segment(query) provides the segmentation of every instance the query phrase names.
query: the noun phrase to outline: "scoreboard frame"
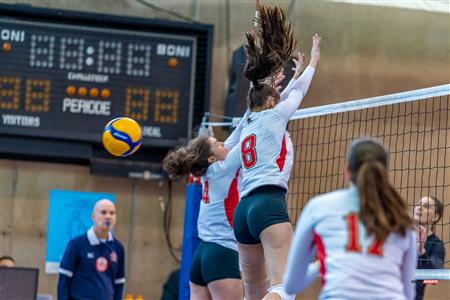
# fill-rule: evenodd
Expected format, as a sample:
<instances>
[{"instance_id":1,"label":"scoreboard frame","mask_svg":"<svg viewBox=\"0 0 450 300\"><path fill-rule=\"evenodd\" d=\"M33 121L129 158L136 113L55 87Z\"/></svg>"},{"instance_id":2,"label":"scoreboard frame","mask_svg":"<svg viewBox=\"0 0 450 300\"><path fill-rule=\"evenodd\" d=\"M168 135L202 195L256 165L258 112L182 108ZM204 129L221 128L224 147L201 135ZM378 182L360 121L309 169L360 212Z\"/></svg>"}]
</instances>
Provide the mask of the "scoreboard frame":
<instances>
[{"instance_id":1,"label":"scoreboard frame","mask_svg":"<svg viewBox=\"0 0 450 300\"><path fill-rule=\"evenodd\" d=\"M127 176L139 178L140 174L148 174L144 178L151 174L162 174L161 161L168 149L184 142L191 137L192 129L199 125L204 114L208 110L209 104L213 33L213 26L205 24L121 16L42 8L20 5L0 4L0 14L3 19L9 19L22 22L48 23L57 25L86 27L103 30L134 31L143 34L148 33L157 36L182 36L195 41L196 49L193 59L192 98L192 102L189 111L180 111L181 114L189 114L187 133L182 133L179 137L161 138L144 138L143 146L138 152L127 158L115 158L106 153L101 144L101 139L96 140L91 138L84 140L79 137L74 138L68 130L66 134L49 134L27 135L22 128L18 127L15 133L14 126L10 126L7 131L0 131L0 158L5 158L61 162L91 165L91 172L109 175Z\"/></svg>"}]
</instances>

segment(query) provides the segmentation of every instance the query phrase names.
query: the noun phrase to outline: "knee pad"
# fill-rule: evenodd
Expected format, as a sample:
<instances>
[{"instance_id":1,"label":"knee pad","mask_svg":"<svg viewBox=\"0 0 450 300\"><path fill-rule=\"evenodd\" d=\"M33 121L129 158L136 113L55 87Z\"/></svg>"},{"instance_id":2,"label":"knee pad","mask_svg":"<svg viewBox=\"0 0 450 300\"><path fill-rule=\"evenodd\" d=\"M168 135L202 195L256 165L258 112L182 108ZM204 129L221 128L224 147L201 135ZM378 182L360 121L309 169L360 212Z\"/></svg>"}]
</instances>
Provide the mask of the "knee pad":
<instances>
[{"instance_id":1,"label":"knee pad","mask_svg":"<svg viewBox=\"0 0 450 300\"><path fill-rule=\"evenodd\" d=\"M285 290L283 284L278 284L273 286L268 289L268 293L274 293L278 294L281 298L283 300L294 300L295 298L295 294L287 294Z\"/></svg>"}]
</instances>

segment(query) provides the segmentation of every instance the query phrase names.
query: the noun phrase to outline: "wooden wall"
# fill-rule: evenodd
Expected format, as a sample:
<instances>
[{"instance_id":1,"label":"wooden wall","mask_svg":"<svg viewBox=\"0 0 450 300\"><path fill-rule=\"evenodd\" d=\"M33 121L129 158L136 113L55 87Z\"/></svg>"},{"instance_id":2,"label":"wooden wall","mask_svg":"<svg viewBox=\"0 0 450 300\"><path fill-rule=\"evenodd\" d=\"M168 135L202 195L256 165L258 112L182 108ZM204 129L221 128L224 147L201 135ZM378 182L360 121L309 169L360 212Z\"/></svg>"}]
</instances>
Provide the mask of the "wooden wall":
<instances>
[{"instance_id":1,"label":"wooden wall","mask_svg":"<svg viewBox=\"0 0 450 300\"><path fill-rule=\"evenodd\" d=\"M287 9L302 51L309 53L310 38L315 31L323 36L322 59L309 92L302 106L307 107L356 99L449 83L450 47L449 14L368 6L331 3L323 1L262 1L267 4L278 3ZM0 254L13 254L20 266L37 266L41 269L39 292L55 294L56 276L44 275L44 267L47 227L49 190L54 188L113 193L117 195L119 218L117 226L117 236L123 241L130 256L126 292L143 293L145 299L157 299L167 275L176 267L176 263L170 258L164 240L161 204L167 197L166 183L151 182L93 176L85 166L6 160L0 160ZM222 113L227 85L227 74L231 51L242 43L242 33L250 29L252 25L251 19L254 12L254 1L150 1L156 5L192 18L198 15L198 20L215 26L212 76L211 81L211 112ZM10 1L1 2L28 4L39 6L151 18L174 18L151 9L133 0L61 1L44 0ZM177 246L180 242L182 229L184 201L184 187L177 183L174 187L174 222L172 235ZM449 299L449 282L428 289L428 299ZM302 299L311 299L316 295L319 287L317 283ZM134 201L135 220L130 220L133 210Z\"/></svg>"}]
</instances>

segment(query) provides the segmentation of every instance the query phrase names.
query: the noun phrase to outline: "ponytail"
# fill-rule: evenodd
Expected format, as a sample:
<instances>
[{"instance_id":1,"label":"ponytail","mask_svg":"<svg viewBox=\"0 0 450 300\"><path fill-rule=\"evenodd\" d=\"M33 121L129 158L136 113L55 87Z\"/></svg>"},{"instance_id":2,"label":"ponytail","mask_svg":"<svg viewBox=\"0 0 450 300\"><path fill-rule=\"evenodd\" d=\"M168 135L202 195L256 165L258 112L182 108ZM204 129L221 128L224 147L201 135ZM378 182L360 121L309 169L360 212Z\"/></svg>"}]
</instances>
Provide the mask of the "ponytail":
<instances>
[{"instance_id":1,"label":"ponytail","mask_svg":"<svg viewBox=\"0 0 450 300\"><path fill-rule=\"evenodd\" d=\"M251 82L253 86L249 91L248 98L250 109L263 106L269 95L279 100L279 96L277 90L269 84L259 82L277 73L284 64L290 57L296 45L291 28L291 24L286 24L286 17L282 9L276 6L272 7L262 6L259 9L260 17L256 19L258 26L254 31L245 33L246 40L245 47L247 58L244 73L245 78Z\"/></svg>"},{"instance_id":2,"label":"ponytail","mask_svg":"<svg viewBox=\"0 0 450 300\"><path fill-rule=\"evenodd\" d=\"M210 164L208 159L212 154L208 136L202 135L194 139L186 146L181 146L172 151L167 154L163 161L163 168L169 175L173 179L180 179L187 178L191 174L195 176L201 176L205 174Z\"/></svg>"},{"instance_id":3,"label":"ponytail","mask_svg":"<svg viewBox=\"0 0 450 300\"><path fill-rule=\"evenodd\" d=\"M384 241L391 232L395 232L405 236L406 230L412 227L412 220L408 213L406 202L402 198L388 180L387 161L388 154L382 145L375 141L370 139L361 139L354 142L349 153L348 164L352 177L352 181L356 186L358 191L360 204L360 217L362 222L365 226L369 235L374 235L377 240Z\"/></svg>"},{"instance_id":4,"label":"ponytail","mask_svg":"<svg viewBox=\"0 0 450 300\"><path fill-rule=\"evenodd\" d=\"M377 162L367 162L362 164L357 175L356 184L359 193L360 205L360 217L367 230L368 234L373 234L380 241L384 241L389 234L393 231L404 235L406 231L412 225L411 219L407 212L407 207L405 202L398 193L388 181L387 171L381 163Z\"/></svg>"}]
</instances>

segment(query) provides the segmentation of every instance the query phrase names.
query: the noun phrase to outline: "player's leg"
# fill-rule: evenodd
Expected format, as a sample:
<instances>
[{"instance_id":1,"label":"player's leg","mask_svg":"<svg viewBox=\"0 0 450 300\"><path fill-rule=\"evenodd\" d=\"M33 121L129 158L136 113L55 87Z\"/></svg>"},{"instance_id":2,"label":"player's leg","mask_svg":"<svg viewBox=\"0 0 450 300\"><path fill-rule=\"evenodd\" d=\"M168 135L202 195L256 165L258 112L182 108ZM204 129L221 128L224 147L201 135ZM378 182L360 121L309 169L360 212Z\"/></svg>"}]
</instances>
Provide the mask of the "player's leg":
<instances>
[{"instance_id":1,"label":"player's leg","mask_svg":"<svg viewBox=\"0 0 450 300\"><path fill-rule=\"evenodd\" d=\"M189 282L190 288L190 299L193 300L207 300L214 299L212 298L207 286L203 286L195 284L196 283Z\"/></svg>"},{"instance_id":2,"label":"player's leg","mask_svg":"<svg viewBox=\"0 0 450 300\"><path fill-rule=\"evenodd\" d=\"M207 285L213 299L222 300L228 299L231 300L243 298L243 289L239 265L239 257L237 251L216 243L204 242L203 246L202 265L201 263L203 277ZM223 245L229 245L225 243Z\"/></svg>"},{"instance_id":3,"label":"player's leg","mask_svg":"<svg viewBox=\"0 0 450 300\"><path fill-rule=\"evenodd\" d=\"M269 277L267 271L263 248L261 244L238 244L240 265L241 267L245 299L248 300L259 300L263 298L269 287Z\"/></svg>"},{"instance_id":4,"label":"player's leg","mask_svg":"<svg viewBox=\"0 0 450 300\"><path fill-rule=\"evenodd\" d=\"M293 297L286 294L282 285L282 281L293 233L292 226L289 220L285 198L286 193L284 189L278 187L266 186L260 192L249 213L250 232L258 237L262 244L266 264L270 280L270 287L266 299L281 299L285 300Z\"/></svg>"},{"instance_id":5,"label":"player's leg","mask_svg":"<svg viewBox=\"0 0 450 300\"><path fill-rule=\"evenodd\" d=\"M261 237L262 244L264 248L264 254L270 278L270 286L269 293L263 298L264 300L275 299L281 299L285 300L291 298L284 291L282 284L284 272L291 242L293 232L291 223L287 222L273 225L267 228L262 232Z\"/></svg>"},{"instance_id":6,"label":"player's leg","mask_svg":"<svg viewBox=\"0 0 450 300\"><path fill-rule=\"evenodd\" d=\"M204 243L205 242L201 241L196 250L192 259L190 271L190 280L189 284L190 288L190 299L195 300L207 300L212 299L203 275L202 272L202 258L204 251Z\"/></svg>"},{"instance_id":7,"label":"player's leg","mask_svg":"<svg viewBox=\"0 0 450 300\"><path fill-rule=\"evenodd\" d=\"M250 231L250 226L248 217L255 199L252 197L243 197L236 208L233 219L235 236L238 242L239 259L244 289L244 295L246 300L261 300L264 296L269 285L269 278L267 273L263 249L258 235L254 236Z\"/></svg>"},{"instance_id":8,"label":"player's leg","mask_svg":"<svg viewBox=\"0 0 450 300\"><path fill-rule=\"evenodd\" d=\"M213 281L208 284L208 288L214 300L228 300L243 299L243 288L241 279L232 279L224 279Z\"/></svg>"}]
</instances>

